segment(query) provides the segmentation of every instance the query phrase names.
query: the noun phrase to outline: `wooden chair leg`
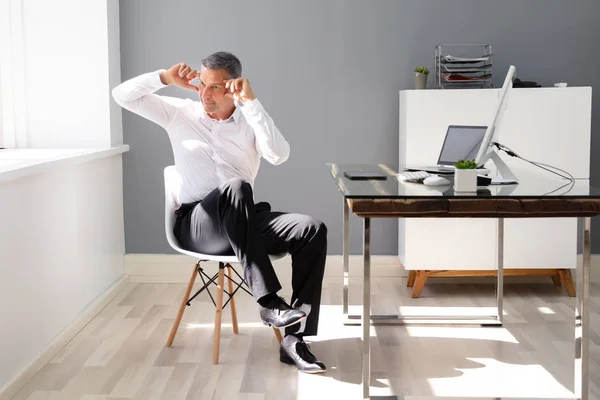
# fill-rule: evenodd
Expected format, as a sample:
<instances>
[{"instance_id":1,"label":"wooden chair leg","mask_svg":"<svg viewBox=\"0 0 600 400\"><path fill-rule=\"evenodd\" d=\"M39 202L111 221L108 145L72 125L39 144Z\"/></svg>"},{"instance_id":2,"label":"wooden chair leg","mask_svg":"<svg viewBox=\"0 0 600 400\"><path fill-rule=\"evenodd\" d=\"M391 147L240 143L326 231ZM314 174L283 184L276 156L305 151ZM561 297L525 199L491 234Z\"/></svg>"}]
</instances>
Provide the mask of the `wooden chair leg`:
<instances>
[{"instance_id":1,"label":"wooden chair leg","mask_svg":"<svg viewBox=\"0 0 600 400\"><path fill-rule=\"evenodd\" d=\"M217 364L219 357L220 336L221 328L221 322L223 301L224 275L224 268L219 268L218 276L217 291L216 307L215 316L214 333L213 348L213 364Z\"/></svg>"},{"instance_id":2,"label":"wooden chair leg","mask_svg":"<svg viewBox=\"0 0 600 400\"><path fill-rule=\"evenodd\" d=\"M234 334L238 334L238 325L236 307L235 301L235 297L233 295L230 300L231 312L233 330ZM231 266L227 265L228 286L228 290L230 294L233 294L234 288L233 286Z\"/></svg>"},{"instance_id":3,"label":"wooden chair leg","mask_svg":"<svg viewBox=\"0 0 600 400\"><path fill-rule=\"evenodd\" d=\"M283 339L282 335L279 329L273 327L273 330L277 339L277 340L280 345Z\"/></svg>"},{"instance_id":4,"label":"wooden chair leg","mask_svg":"<svg viewBox=\"0 0 600 400\"><path fill-rule=\"evenodd\" d=\"M175 320L172 326L170 334L167 342L165 347L170 347L173 342L179 326L190 296L191 291L193 287L196 277L199 263L195 264L190 278L183 298Z\"/></svg>"},{"instance_id":5,"label":"wooden chair leg","mask_svg":"<svg viewBox=\"0 0 600 400\"><path fill-rule=\"evenodd\" d=\"M576 295L576 291L574 283L572 279L572 275L570 269L560 269L558 272L561 280L567 292L570 297L575 297Z\"/></svg>"},{"instance_id":6,"label":"wooden chair leg","mask_svg":"<svg viewBox=\"0 0 600 400\"><path fill-rule=\"evenodd\" d=\"M420 296L420 294L424 287L428 277L429 273L429 271L419 270L418 272L417 270L415 282L413 287L412 298L416 298Z\"/></svg>"},{"instance_id":7,"label":"wooden chair leg","mask_svg":"<svg viewBox=\"0 0 600 400\"><path fill-rule=\"evenodd\" d=\"M414 285L417 273L417 271L415 270L411 270L410 269L407 283L407 287L413 287Z\"/></svg>"}]
</instances>

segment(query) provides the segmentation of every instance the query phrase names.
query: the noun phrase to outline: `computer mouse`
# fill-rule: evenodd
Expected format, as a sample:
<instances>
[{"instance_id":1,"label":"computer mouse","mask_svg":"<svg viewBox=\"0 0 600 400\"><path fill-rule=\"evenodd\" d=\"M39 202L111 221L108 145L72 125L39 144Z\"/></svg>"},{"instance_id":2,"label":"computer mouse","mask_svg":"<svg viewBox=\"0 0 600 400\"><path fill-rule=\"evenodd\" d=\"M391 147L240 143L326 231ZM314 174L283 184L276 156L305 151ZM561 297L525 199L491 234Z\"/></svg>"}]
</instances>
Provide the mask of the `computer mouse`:
<instances>
[{"instance_id":1,"label":"computer mouse","mask_svg":"<svg viewBox=\"0 0 600 400\"><path fill-rule=\"evenodd\" d=\"M424 179L423 182L424 185L433 186L450 185L450 181L442 177L433 175Z\"/></svg>"}]
</instances>

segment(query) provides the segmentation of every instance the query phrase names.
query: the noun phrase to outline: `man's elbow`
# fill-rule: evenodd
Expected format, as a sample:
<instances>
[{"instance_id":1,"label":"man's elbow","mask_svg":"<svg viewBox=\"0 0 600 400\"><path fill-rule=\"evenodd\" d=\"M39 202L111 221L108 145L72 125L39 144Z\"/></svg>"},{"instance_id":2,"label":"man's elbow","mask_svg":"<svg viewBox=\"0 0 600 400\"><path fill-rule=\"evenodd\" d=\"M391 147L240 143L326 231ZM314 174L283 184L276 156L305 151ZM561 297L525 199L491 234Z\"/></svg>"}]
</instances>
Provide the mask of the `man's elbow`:
<instances>
[{"instance_id":1,"label":"man's elbow","mask_svg":"<svg viewBox=\"0 0 600 400\"><path fill-rule=\"evenodd\" d=\"M121 98L120 100L119 94L118 87L119 86L115 87L111 90L111 95L114 100L117 104L122 106L123 102Z\"/></svg>"},{"instance_id":2,"label":"man's elbow","mask_svg":"<svg viewBox=\"0 0 600 400\"><path fill-rule=\"evenodd\" d=\"M123 105L125 102L121 96L120 90L120 86L115 86L111 91L111 95L115 102L121 106L123 106Z\"/></svg>"},{"instance_id":3,"label":"man's elbow","mask_svg":"<svg viewBox=\"0 0 600 400\"><path fill-rule=\"evenodd\" d=\"M276 157L270 157L268 160L271 164L277 166L282 164L287 161L288 157L274 156Z\"/></svg>"},{"instance_id":4,"label":"man's elbow","mask_svg":"<svg viewBox=\"0 0 600 400\"><path fill-rule=\"evenodd\" d=\"M286 151L279 154L271 154L267 159L268 162L275 166L280 165L287 161L289 158L289 147Z\"/></svg>"}]
</instances>

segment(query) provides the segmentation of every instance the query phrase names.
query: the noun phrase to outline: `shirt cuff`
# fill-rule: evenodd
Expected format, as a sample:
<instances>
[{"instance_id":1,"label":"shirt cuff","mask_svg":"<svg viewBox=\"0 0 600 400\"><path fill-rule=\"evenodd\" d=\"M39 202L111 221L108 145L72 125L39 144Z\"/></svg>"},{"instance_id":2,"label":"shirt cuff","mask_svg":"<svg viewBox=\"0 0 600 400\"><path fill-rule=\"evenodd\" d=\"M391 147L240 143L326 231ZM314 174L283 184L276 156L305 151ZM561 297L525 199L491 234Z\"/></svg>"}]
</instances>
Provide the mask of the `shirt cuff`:
<instances>
[{"instance_id":1,"label":"shirt cuff","mask_svg":"<svg viewBox=\"0 0 600 400\"><path fill-rule=\"evenodd\" d=\"M156 90L167 87L168 85L163 84L160 78L161 71L162 72L167 70L164 69L160 69L149 75L149 86L150 86Z\"/></svg>"},{"instance_id":2,"label":"shirt cuff","mask_svg":"<svg viewBox=\"0 0 600 400\"><path fill-rule=\"evenodd\" d=\"M242 107L240 107L241 111L246 115L256 115L261 112L265 112L264 108L258 99L259 98L254 98L254 99L245 103L244 102Z\"/></svg>"}]
</instances>

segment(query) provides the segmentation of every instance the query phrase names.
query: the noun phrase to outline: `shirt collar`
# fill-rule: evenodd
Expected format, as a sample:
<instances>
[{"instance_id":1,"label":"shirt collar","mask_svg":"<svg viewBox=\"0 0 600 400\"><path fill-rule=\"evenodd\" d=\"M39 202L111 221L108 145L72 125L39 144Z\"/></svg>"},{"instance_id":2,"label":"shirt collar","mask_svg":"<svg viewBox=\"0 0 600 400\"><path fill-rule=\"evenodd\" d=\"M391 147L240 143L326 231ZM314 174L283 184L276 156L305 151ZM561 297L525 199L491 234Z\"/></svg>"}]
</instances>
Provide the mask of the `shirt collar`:
<instances>
[{"instance_id":1,"label":"shirt collar","mask_svg":"<svg viewBox=\"0 0 600 400\"><path fill-rule=\"evenodd\" d=\"M236 106L232 115L232 117L236 123L236 124L239 123L239 122L241 118L241 111L239 106Z\"/></svg>"},{"instance_id":2,"label":"shirt collar","mask_svg":"<svg viewBox=\"0 0 600 400\"><path fill-rule=\"evenodd\" d=\"M218 123L227 123L232 121L233 120L237 125L240 122L242 115L239 104L238 106L237 104L231 116L226 120L218 121L211 118L204 110L201 102L199 102L200 109L201 109L204 114L204 116L210 120L211 120Z\"/></svg>"}]
</instances>

